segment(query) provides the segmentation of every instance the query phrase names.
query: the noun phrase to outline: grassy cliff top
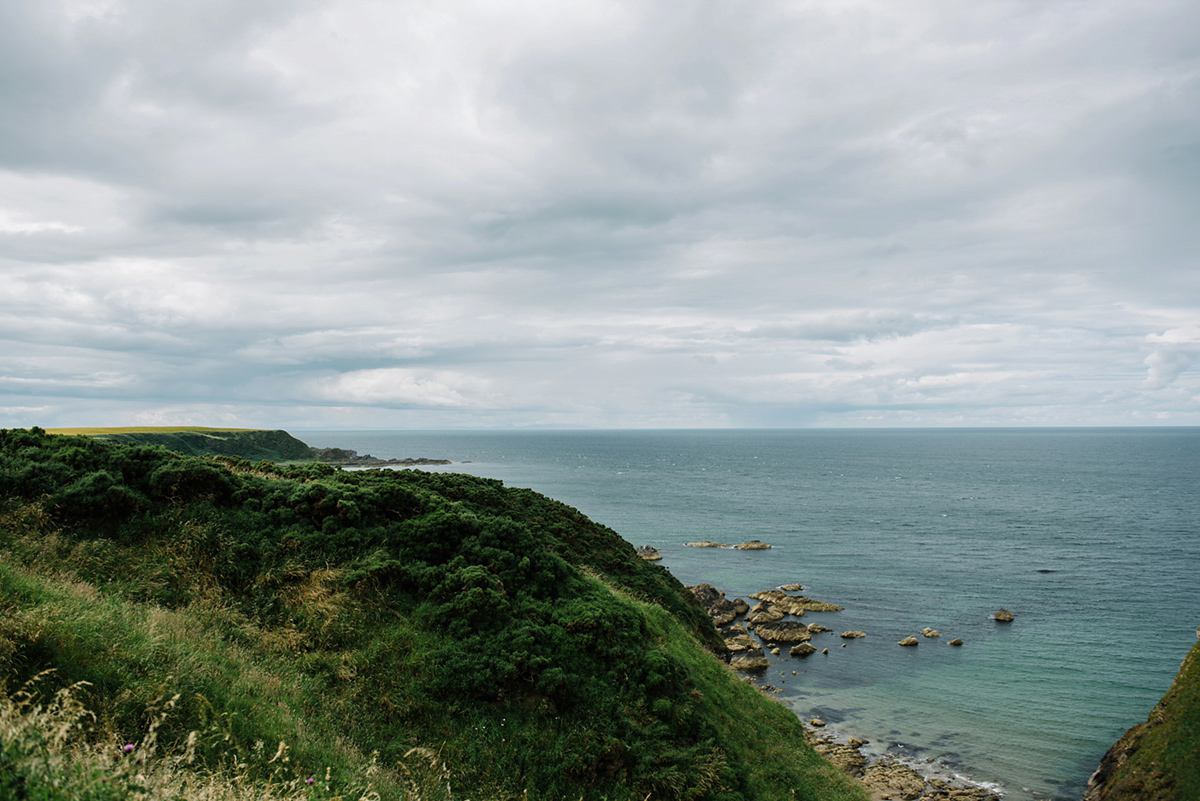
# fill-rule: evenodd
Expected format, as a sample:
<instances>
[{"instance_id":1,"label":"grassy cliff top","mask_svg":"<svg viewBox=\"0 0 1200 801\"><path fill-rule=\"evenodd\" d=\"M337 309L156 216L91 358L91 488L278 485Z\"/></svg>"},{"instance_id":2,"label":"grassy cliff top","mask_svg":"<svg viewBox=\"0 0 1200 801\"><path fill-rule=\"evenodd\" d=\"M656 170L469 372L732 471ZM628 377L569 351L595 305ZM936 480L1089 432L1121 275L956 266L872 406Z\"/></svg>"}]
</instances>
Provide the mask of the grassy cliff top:
<instances>
[{"instance_id":1,"label":"grassy cliff top","mask_svg":"<svg viewBox=\"0 0 1200 801\"><path fill-rule=\"evenodd\" d=\"M795 714L742 681L710 651L722 646L709 618L670 572L642 560L615 532L540 494L471 476L413 471L341 471L320 463L289 467L21 430L0 431L0 670L9 700L0 706L0 797L17 786L40 797L127 798L115 753L157 754L177 776L222 777L256 790L245 797L275 797L262 788L285 787L312 798L453 799L808 799L863 800L862 790L811 751ZM74 741L81 750L69 759L50 752Z\"/></svg>"},{"instance_id":2,"label":"grassy cliff top","mask_svg":"<svg viewBox=\"0 0 1200 801\"><path fill-rule=\"evenodd\" d=\"M102 436L121 434L174 434L186 432L204 432L213 433L257 431L262 429L244 428L230 428L195 426L124 426L122 427L83 427L49 428L44 430L49 434L63 435Z\"/></svg>"}]
</instances>

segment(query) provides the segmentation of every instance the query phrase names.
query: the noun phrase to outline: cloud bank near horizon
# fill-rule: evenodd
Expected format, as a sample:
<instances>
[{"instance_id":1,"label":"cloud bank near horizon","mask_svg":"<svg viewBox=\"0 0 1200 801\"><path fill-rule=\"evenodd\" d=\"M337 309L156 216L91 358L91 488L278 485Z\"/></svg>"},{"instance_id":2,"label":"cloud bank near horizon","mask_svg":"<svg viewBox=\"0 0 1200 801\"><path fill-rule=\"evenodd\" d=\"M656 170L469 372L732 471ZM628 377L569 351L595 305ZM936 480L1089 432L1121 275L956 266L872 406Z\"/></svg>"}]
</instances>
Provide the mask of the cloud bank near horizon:
<instances>
[{"instance_id":1,"label":"cloud bank near horizon","mask_svg":"<svg viewBox=\"0 0 1200 801\"><path fill-rule=\"evenodd\" d=\"M367 0L267 0L174 5L141 0L15 0L0 8L0 377L0 426L162 423L310 428L611 427L1200 424L1200 8L1183 0L801 3L524 2L396 3Z\"/></svg>"}]
</instances>

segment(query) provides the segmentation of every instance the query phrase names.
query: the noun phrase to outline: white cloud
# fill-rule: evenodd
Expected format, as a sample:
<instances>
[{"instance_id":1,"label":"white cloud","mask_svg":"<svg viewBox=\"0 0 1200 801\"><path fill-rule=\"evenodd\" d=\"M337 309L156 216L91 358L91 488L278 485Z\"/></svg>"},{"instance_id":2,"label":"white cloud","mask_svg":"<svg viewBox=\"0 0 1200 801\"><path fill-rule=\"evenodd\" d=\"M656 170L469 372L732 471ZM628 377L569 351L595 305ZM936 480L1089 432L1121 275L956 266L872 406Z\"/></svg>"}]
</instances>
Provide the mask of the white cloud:
<instances>
[{"instance_id":1,"label":"white cloud","mask_svg":"<svg viewBox=\"0 0 1200 801\"><path fill-rule=\"evenodd\" d=\"M20 0L0 6L0 71L21 76L0 94L0 368L13 408L47 410L1 412L0 426L99 413L113 419L218 420L257 425L828 425L1200 421L1198 340L1200 169L1199 10L1185 0L948 4L929 1L727 5L705 2L391 3L380 0L218 0L181 10L141 0Z\"/></svg>"}]
</instances>

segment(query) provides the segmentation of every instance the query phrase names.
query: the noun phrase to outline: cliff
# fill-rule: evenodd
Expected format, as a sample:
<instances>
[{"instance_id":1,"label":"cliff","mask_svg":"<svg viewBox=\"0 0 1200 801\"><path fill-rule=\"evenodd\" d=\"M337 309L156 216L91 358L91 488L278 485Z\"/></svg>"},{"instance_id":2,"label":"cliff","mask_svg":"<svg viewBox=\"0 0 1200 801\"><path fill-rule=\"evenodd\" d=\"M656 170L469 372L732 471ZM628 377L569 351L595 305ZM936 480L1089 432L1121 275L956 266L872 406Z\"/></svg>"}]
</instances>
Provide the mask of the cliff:
<instances>
[{"instance_id":1,"label":"cliff","mask_svg":"<svg viewBox=\"0 0 1200 801\"><path fill-rule=\"evenodd\" d=\"M1145 721L1133 727L1106 753L1091 780L1084 801L1190 801L1200 798L1200 642L1187 655L1173 684Z\"/></svg>"},{"instance_id":2,"label":"cliff","mask_svg":"<svg viewBox=\"0 0 1200 801\"><path fill-rule=\"evenodd\" d=\"M429 465L451 464L450 460L425 458L382 459L341 448L315 449L283 430L227 429L199 427L129 427L115 428L52 429L47 433L86 436L117 443L165 447L174 452L192 456L214 455L236 457L254 462L265 461L288 463L316 461L340 466L369 467Z\"/></svg>"},{"instance_id":3,"label":"cliff","mask_svg":"<svg viewBox=\"0 0 1200 801\"><path fill-rule=\"evenodd\" d=\"M50 433L77 434L122 444L157 445L175 452L193 456L213 455L234 456L255 462L265 460L276 462L299 461L313 461L316 457L316 450L282 430L230 429L196 427L129 427L121 428L53 429Z\"/></svg>"},{"instance_id":4,"label":"cliff","mask_svg":"<svg viewBox=\"0 0 1200 801\"><path fill-rule=\"evenodd\" d=\"M641 559L617 533L540 494L472 476L412 471L342 471L321 463L283 467L220 456L199 457L85 437L52 436L36 429L0 431L0 714L0 796L117 798L646 799L858 799L864 792L810 749L795 714L736 677L717 655L724 645L694 597L664 569Z\"/></svg>"}]
</instances>

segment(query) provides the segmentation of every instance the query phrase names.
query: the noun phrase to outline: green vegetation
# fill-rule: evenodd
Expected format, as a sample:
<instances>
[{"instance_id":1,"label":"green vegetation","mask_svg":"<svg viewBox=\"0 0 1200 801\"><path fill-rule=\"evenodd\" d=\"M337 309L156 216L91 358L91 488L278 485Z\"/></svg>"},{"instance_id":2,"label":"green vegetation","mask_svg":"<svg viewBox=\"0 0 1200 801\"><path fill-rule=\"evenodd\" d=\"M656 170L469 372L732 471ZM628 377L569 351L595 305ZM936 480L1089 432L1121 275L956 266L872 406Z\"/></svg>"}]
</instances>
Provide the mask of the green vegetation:
<instances>
[{"instance_id":1,"label":"green vegetation","mask_svg":"<svg viewBox=\"0 0 1200 801\"><path fill-rule=\"evenodd\" d=\"M0 431L0 672L7 684L0 793L19 785L30 798L227 797L186 789L204 785L265 797L424 799L863 799L862 791L806 746L797 717L738 678L711 653L722 645L705 612L665 569L643 561L616 533L539 494L471 476L411 471L343 471L321 464L284 467L227 457L198 457L88 438L52 436L37 429ZM164 796L132 785L112 755L127 743L161 762Z\"/></svg>"},{"instance_id":2,"label":"green vegetation","mask_svg":"<svg viewBox=\"0 0 1200 801\"><path fill-rule=\"evenodd\" d=\"M1146 722L1131 728L1105 756L1085 798L1089 801L1171 801L1200 798L1200 643L1196 643L1186 657L1172 686L1152 711Z\"/></svg>"},{"instance_id":3,"label":"green vegetation","mask_svg":"<svg viewBox=\"0 0 1200 801\"><path fill-rule=\"evenodd\" d=\"M283 430L233 429L179 426L175 427L110 427L52 429L47 433L97 438L124 444L158 445L181 454L196 456L211 455L234 456L252 461L294 462L313 461L317 456L317 451Z\"/></svg>"}]
</instances>

